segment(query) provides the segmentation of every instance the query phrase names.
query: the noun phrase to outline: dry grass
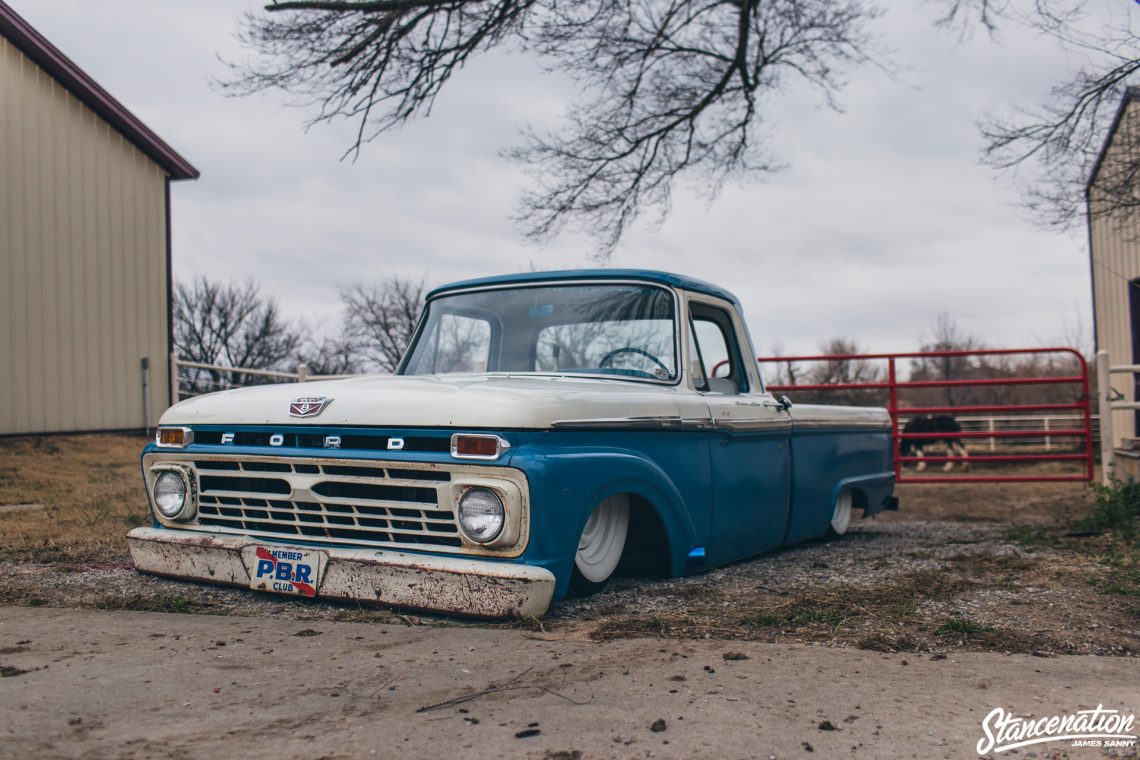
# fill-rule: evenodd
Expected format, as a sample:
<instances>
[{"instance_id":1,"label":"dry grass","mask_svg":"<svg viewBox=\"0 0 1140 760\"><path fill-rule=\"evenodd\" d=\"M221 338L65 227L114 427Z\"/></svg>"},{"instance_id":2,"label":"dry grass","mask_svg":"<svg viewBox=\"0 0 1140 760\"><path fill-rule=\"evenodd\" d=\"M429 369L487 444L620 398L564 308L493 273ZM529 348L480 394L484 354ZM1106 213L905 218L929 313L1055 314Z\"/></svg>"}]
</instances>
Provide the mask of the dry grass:
<instances>
[{"instance_id":1,"label":"dry grass","mask_svg":"<svg viewBox=\"0 0 1140 760\"><path fill-rule=\"evenodd\" d=\"M150 521L139 468L139 455L146 442L142 436L112 435L82 436L18 438L0 439L0 505L29 504L43 505L41 509L0 512L0 560L26 562L120 563L128 560L124 536L129 529Z\"/></svg>"},{"instance_id":2,"label":"dry grass","mask_svg":"<svg viewBox=\"0 0 1140 760\"><path fill-rule=\"evenodd\" d=\"M1086 516L1094 507L1094 494L1088 485L1078 482L1026 483L914 484L901 484L895 489L902 506L899 512L882 514L878 519L889 521L934 520L943 521L1046 525ZM1040 466L1042 474L1055 474L1048 467Z\"/></svg>"}]
</instances>

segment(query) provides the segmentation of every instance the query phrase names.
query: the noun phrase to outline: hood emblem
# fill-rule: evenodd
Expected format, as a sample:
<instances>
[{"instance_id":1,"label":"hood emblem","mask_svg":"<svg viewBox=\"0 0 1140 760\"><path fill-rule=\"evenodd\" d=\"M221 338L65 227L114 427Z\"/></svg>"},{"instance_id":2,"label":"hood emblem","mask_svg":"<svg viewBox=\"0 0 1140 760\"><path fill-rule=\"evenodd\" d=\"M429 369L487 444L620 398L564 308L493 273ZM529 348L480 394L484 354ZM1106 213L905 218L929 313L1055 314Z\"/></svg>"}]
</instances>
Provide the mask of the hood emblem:
<instances>
[{"instance_id":1,"label":"hood emblem","mask_svg":"<svg viewBox=\"0 0 1140 760\"><path fill-rule=\"evenodd\" d=\"M301 397L290 402L289 415L296 417L313 417L318 415L330 404L333 399L326 397Z\"/></svg>"}]
</instances>

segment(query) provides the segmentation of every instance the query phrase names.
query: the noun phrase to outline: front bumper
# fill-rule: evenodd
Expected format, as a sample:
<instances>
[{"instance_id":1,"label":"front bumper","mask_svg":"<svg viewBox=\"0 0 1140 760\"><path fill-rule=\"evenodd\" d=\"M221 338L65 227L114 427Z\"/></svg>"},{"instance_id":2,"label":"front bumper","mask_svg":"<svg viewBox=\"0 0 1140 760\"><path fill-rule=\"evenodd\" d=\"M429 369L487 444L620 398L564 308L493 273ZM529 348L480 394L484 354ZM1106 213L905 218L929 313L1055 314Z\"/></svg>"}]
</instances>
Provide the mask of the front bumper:
<instances>
[{"instance_id":1,"label":"front bumper","mask_svg":"<svg viewBox=\"0 0 1140 760\"><path fill-rule=\"evenodd\" d=\"M489 618L544 615L550 605L555 588L555 576L548 570L527 565L464 558L414 554L394 551L303 546L294 548L323 551L328 557L316 596ZM242 537L146 528L134 528L127 537L132 560L139 571L162 576L250 588L251 578L241 556L245 546L290 547Z\"/></svg>"}]
</instances>

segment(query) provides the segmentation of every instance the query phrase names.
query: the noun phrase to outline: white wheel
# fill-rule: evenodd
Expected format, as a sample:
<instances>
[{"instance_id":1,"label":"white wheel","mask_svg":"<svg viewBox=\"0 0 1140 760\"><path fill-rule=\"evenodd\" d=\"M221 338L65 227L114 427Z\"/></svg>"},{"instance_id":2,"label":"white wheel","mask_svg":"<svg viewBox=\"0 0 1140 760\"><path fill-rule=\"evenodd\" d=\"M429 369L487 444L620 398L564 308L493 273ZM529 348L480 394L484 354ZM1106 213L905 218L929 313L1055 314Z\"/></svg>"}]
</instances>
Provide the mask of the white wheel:
<instances>
[{"instance_id":1,"label":"white wheel","mask_svg":"<svg viewBox=\"0 0 1140 760\"><path fill-rule=\"evenodd\" d=\"M609 578L617 566L623 551L629 526L629 502L625 496L615 496L607 499L598 505L590 516L583 530L575 557L575 569L584 579L592 584L600 584Z\"/></svg>"},{"instance_id":2,"label":"white wheel","mask_svg":"<svg viewBox=\"0 0 1140 760\"><path fill-rule=\"evenodd\" d=\"M845 489L837 496L832 518L830 524L830 533L835 536L841 536L846 533L850 525L851 520L852 502L853 501L851 491Z\"/></svg>"}]
</instances>

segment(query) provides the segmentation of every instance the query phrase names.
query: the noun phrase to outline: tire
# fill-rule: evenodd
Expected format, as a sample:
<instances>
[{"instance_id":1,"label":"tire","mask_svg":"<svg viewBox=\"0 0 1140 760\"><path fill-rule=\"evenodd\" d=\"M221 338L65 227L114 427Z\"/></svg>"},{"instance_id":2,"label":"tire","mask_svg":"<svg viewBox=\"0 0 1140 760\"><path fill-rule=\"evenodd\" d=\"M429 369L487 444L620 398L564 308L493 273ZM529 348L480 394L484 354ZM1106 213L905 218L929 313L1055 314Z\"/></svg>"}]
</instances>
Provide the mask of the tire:
<instances>
[{"instance_id":1,"label":"tire","mask_svg":"<svg viewBox=\"0 0 1140 760\"><path fill-rule=\"evenodd\" d=\"M836 499L832 517L828 527L827 537L831 539L837 539L846 533L850 527L853 501L853 496L851 490L844 490L839 493Z\"/></svg>"},{"instance_id":2,"label":"tire","mask_svg":"<svg viewBox=\"0 0 1140 760\"><path fill-rule=\"evenodd\" d=\"M574 566L570 584L570 594L574 596L585 596L600 590L613 573L621 558L625 545L628 532L630 510L628 497L621 495L605 499L593 510L584 527L574 559Z\"/></svg>"}]
</instances>

